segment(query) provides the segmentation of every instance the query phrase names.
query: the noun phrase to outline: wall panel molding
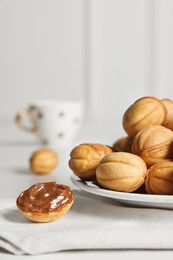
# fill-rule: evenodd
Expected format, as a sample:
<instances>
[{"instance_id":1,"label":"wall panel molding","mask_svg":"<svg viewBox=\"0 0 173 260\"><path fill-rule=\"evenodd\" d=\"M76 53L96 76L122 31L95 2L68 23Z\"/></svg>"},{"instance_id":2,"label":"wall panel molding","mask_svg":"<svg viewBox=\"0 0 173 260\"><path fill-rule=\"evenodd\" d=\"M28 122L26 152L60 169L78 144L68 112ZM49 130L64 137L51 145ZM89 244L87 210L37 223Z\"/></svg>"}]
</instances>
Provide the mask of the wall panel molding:
<instances>
[{"instance_id":1,"label":"wall panel molding","mask_svg":"<svg viewBox=\"0 0 173 260\"><path fill-rule=\"evenodd\" d=\"M172 71L173 67L173 17L173 1L169 0L154 0L154 37L153 54L154 60L153 67L154 65L153 78L153 93L161 97L168 97L173 99L173 75Z\"/></svg>"},{"instance_id":2,"label":"wall panel molding","mask_svg":"<svg viewBox=\"0 0 173 260\"><path fill-rule=\"evenodd\" d=\"M84 40L85 48L84 46L85 53L84 55L85 59L84 63L85 63L84 69L85 79L85 98L87 113L88 118L95 118L98 112L97 108L98 108L97 104L99 97L102 94L97 91L102 88L103 80L103 28L104 0L87 0L84 4L85 11L84 14L84 25L85 31Z\"/></svg>"}]
</instances>

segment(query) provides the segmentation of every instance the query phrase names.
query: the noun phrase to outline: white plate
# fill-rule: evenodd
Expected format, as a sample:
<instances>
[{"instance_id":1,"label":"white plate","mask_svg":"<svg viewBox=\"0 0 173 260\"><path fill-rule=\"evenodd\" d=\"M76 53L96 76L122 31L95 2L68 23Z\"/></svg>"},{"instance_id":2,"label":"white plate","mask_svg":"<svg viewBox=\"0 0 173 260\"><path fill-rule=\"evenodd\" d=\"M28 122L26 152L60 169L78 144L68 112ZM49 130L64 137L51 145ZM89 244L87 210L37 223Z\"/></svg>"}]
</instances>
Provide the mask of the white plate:
<instances>
[{"instance_id":1,"label":"white plate","mask_svg":"<svg viewBox=\"0 0 173 260\"><path fill-rule=\"evenodd\" d=\"M105 197L108 197L114 199L119 202L131 205L143 207L162 208L169 209L173 209L173 196L171 195L153 195L147 194L131 193L112 191L104 189L101 188L89 181L86 182L79 179L75 176L71 176L71 179L74 185L83 190L90 193Z\"/></svg>"}]
</instances>

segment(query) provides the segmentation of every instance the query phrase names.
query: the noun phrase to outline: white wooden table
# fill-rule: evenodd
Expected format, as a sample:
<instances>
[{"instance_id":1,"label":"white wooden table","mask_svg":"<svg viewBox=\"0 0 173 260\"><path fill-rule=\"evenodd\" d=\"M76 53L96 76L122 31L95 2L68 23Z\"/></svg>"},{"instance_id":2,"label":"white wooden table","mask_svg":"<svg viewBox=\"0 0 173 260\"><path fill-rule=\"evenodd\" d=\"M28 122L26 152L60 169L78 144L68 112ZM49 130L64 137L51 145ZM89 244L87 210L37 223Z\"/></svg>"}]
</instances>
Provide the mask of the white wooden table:
<instances>
[{"instance_id":1,"label":"white wooden table","mask_svg":"<svg viewBox=\"0 0 173 260\"><path fill-rule=\"evenodd\" d=\"M98 124L94 125L92 121L88 124L84 125L82 130L73 144L70 145L63 150L57 150L59 157L59 166L50 174L46 176L39 176L30 172L29 167L29 158L31 154L35 149L40 148L40 146L36 141L35 137L31 136L30 134L24 133L16 127L13 121L9 122L2 122L0 125L0 200L1 202L0 207L3 208L6 203L14 204L16 199L20 192L29 187L34 183L48 181L56 181L68 185L72 188L74 187L70 179L71 173L70 169L68 167L69 154L72 148L76 145L83 142L101 142L111 145L114 140L113 135L113 130L109 132L102 126ZM113 259L141 259L147 259L148 257L172 259L173 255L173 250L101 250L60 252L51 254L35 256L16 256L4 251L0 249L0 259L6 260L21 259L30 259L34 260L45 259L77 259L102 259L106 258ZM116 133L115 139L119 137L119 133Z\"/></svg>"}]
</instances>

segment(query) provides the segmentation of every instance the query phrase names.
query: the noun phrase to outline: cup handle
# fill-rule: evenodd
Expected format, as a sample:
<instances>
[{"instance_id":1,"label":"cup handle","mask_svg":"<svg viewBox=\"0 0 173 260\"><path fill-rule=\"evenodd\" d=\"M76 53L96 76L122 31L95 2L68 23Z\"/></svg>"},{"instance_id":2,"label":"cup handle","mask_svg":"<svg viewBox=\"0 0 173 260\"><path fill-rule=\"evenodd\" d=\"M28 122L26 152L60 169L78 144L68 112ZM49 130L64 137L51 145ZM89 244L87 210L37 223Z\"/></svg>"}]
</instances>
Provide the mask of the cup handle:
<instances>
[{"instance_id":1,"label":"cup handle","mask_svg":"<svg viewBox=\"0 0 173 260\"><path fill-rule=\"evenodd\" d=\"M17 112L15 120L17 125L22 129L26 131L37 135L39 133L39 129L35 126L31 127L26 126L23 121L24 116L25 117L28 117L32 119L32 114L31 114L29 109L28 109L23 108L21 109Z\"/></svg>"}]
</instances>

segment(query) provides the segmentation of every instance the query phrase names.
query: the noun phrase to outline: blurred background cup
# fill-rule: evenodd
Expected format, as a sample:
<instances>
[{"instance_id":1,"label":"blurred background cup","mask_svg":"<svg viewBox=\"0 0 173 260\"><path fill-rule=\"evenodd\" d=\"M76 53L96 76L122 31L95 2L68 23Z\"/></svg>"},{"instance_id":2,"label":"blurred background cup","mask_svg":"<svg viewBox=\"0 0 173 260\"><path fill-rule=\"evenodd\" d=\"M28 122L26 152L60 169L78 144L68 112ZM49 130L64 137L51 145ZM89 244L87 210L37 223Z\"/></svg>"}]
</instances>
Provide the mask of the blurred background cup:
<instances>
[{"instance_id":1,"label":"blurred background cup","mask_svg":"<svg viewBox=\"0 0 173 260\"><path fill-rule=\"evenodd\" d=\"M80 129L84 113L84 102L81 100L37 100L29 103L28 107L20 109L17 113L15 119L18 126L22 129L37 136L40 143L45 145L64 148L68 145L71 144ZM31 121L29 125L27 121Z\"/></svg>"}]
</instances>

